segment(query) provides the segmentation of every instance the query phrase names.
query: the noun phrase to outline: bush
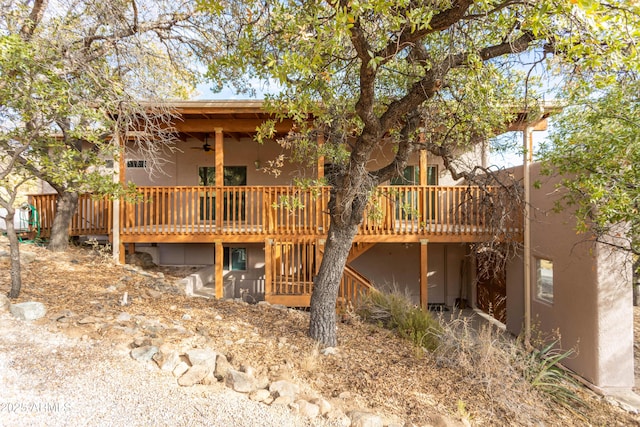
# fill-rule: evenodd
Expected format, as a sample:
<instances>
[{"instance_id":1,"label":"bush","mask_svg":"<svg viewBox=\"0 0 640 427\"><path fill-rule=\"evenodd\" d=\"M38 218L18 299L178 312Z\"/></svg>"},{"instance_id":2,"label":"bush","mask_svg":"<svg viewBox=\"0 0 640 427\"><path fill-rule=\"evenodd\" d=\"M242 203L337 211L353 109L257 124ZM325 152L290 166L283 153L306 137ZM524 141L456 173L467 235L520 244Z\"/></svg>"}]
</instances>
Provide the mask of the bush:
<instances>
[{"instance_id":1,"label":"bush","mask_svg":"<svg viewBox=\"0 0 640 427\"><path fill-rule=\"evenodd\" d=\"M363 320L397 332L400 336L409 340L419 348L431 351L438 347L438 337L440 333L440 325L432 316L430 312L413 305L409 298L397 291L388 293L382 292L373 292L363 296L359 302L356 312Z\"/></svg>"},{"instance_id":2,"label":"bush","mask_svg":"<svg viewBox=\"0 0 640 427\"><path fill-rule=\"evenodd\" d=\"M577 414L582 401L577 393L577 387L570 374L561 367L560 363L572 354L572 351L553 350L558 341L554 341L538 350L527 351L521 341L490 324L486 323L474 328L469 319L461 315L448 321L441 321L440 346L432 353L437 365L454 369L471 384L482 387L494 406L492 413L497 414L500 419L514 421L521 418L523 414L539 414L549 407L543 396ZM537 424L540 420L531 419L531 425Z\"/></svg>"}]
</instances>

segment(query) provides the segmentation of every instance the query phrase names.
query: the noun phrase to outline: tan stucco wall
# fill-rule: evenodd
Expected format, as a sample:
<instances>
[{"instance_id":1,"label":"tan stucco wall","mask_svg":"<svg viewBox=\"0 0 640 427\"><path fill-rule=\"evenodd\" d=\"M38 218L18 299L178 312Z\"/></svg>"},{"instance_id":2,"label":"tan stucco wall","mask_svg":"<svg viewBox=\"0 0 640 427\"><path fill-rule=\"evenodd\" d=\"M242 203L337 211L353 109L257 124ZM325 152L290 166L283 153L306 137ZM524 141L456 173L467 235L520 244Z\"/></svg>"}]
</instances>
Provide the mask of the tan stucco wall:
<instances>
[{"instance_id":1,"label":"tan stucco wall","mask_svg":"<svg viewBox=\"0 0 640 427\"><path fill-rule=\"evenodd\" d=\"M243 138L239 140L225 137L224 142L224 166L247 166L247 185L291 185L293 178L302 176L315 177L315 168L306 168L297 163L285 162L280 175L276 177L256 168L255 161L259 161L261 167L266 165L266 161L274 159L284 151L275 141L268 141L261 145L250 138ZM143 168L126 168L126 181L131 181L140 186L193 186L198 185L198 173L199 167L215 167L215 157L214 152L206 152L190 147L200 147L202 142L193 138L189 138L184 142L179 144L180 151L165 154L164 158L167 162L164 166L162 172L152 176ZM127 160L136 160L141 158L137 156L135 150L131 149L126 156Z\"/></svg>"},{"instance_id":2,"label":"tan stucco wall","mask_svg":"<svg viewBox=\"0 0 640 427\"><path fill-rule=\"evenodd\" d=\"M420 243L378 243L351 263L354 268L374 283L377 288L388 291L395 289L408 295L415 304L420 304ZM460 285L461 281L460 272L461 262L469 260L465 255L466 246L459 244L444 244L434 243L428 245L428 302L440 304L444 303L451 306L460 295ZM464 279L468 285L468 275Z\"/></svg>"},{"instance_id":3,"label":"tan stucco wall","mask_svg":"<svg viewBox=\"0 0 640 427\"><path fill-rule=\"evenodd\" d=\"M554 331L559 331L562 349L576 348L576 355L564 361L565 365L595 385L604 389L627 388L634 387L633 360L633 313L631 289L631 265L623 253L611 251L608 246L592 244L586 234L576 234L574 218L568 210L558 213L554 212L554 203L562 194L555 188L560 179L540 176L540 164L532 164L531 169L532 183L531 194L532 214L531 231L531 305L533 332L550 337ZM507 273L508 285L508 330L519 333L524 314L524 308L518 289L522 289L521 262L515 261ZM537 256L553 261L553 304L536 299L536 281L535 260ZM536 181L542 183L541 189L533 188Z\"/></svg>"}]
</instances>

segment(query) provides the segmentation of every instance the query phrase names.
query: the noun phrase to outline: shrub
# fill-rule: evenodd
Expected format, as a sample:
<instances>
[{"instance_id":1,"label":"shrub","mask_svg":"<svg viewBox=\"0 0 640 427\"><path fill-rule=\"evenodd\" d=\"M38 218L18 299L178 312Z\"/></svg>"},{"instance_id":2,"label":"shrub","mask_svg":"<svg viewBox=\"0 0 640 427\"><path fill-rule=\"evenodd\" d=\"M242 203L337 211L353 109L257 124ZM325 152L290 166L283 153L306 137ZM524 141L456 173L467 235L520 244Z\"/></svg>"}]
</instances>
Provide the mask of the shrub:
<instances>
[{"instance_id":1,"label":"shrub","mask_svg":"<svg viewBox=\"0 0 640 427\"><path fill-rule=\"evenodd\" d=\"M413 305L409 298L397 291L387 292L373 292L363 296L359 302L356 312L363 320L397 332L400 336L409 340L419 348L431 351L438 347L438 338L440 331L440 325L429 312Z\"/></svg>"},{"instance_id":2,"label":"shrub","mask_svg":"<svg viewBox=\"0 0 640 427\"><path fill-rule=\"evenodd\" d=\"M538 350L527 351L521 341L487 322L475 328L469 319L460 315L449 320L441 320L441 330L438 348L432 353L437 365L454 369L469 383L482 387L494 406L491 413L502 420L521 421L524 414L541 414L550 407L541 396L545 396L556 403L571 409L574 413L582 402L577 393L576 384L567 372L560 366L561 362L571 355L572 351L553 350L558 341L554 341ZM542 420L531 419L531 424L535 425Z\"/></svg>"}]
</instances>

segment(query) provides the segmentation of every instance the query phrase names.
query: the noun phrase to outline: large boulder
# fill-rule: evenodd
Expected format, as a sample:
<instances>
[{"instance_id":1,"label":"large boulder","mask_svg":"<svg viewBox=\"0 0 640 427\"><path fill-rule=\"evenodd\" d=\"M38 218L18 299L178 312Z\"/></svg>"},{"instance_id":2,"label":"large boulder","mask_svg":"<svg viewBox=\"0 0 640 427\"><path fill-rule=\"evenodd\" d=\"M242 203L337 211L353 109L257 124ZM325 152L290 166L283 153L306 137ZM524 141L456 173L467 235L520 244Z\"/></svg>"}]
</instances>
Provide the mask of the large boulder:
<instances>
[{"instance_id":1,"label":"large boulder","mask_svg":"<svg viewBox=\"0 0 640 427\"><path fill-rule=\"evenodd\" d=\"M46 308L43 303L37 302L24 302L22 303L12 304L10 307L10 311L13 316L19 319L24 320L35 320L44 317L46 313Z\"/></svg>"}]
</instances>

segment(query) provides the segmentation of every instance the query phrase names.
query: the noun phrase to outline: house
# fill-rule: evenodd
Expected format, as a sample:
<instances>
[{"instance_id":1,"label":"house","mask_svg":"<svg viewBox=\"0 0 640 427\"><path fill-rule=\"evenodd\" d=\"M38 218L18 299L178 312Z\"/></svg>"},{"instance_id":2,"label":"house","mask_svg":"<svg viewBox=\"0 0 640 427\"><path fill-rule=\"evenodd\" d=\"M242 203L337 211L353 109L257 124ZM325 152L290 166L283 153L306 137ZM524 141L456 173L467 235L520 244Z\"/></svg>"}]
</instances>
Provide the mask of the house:
<instances>
[{"instance_id":1,"label":"house","mask_svg":"<svg viewBox=\"0 0 640 427\"><path fill-rule=\"evenodd\" d=\"M321 159L312 165L285 161L279 176L264 173L263 165L286 151L274 141L259 144L252 138L258 125L269 118L260 101L186 101L173 104L181 119L174 124L181 137L180 151L168 154L163 176L149 177L143 160L132 147L116 166L121 180L136 182L141 199L137 202L98 200L83 195L70 232L74 236L105 235L113 242L115 258L124 263L125 253L148 252L159 265L201 265L201 271L192 276L190 285L196 293L209 293L217 298L242 298L301 307L309 305L313 279L321 262L329 222L326 208L329 197L329 187L302 188L290 185L294 177L322 178L332 167ZM464 303L492 315L514 333L529 330L534 319L543 332L560 328L565 349L577 345L578 354L567 365L598 387L629 388L633 386L633 347L630 286L624 287L628 271L618 268L617 254L605 256L605 250L574 249L575 233L567 217L546 216L530 223L517 214L506 226L525 241L528 252L510 262L503 280L479 280L470 245L491 239L492 231L485 222L486 210L473 202L479 198L479 189L453 181L438 161L421 152L411 158L403 178L380 187L372 197L372 203L354 241L340 287L339 305L351 303L370 288L403 290L418 304L452 307ZM36 195L30 201L40 215L42 237L50 231L55 205L55 195ZM532 189L531 170L512 171L524 177L537 213L550 211L548 197L554 183L541 190ZM544 128L549 111L543 110L539 120L519 128L527 136L532 130ZM374 168L392 156L392 147L382 147L370 166ZM484 146L479 145L477 151L463 154L486 163ZM278 122L277 131L283 135L291 129L291 122ZM616 267L612 273L605 270L611 261Z\"/></svg>"}]
</instances>

